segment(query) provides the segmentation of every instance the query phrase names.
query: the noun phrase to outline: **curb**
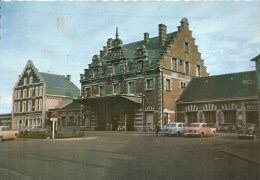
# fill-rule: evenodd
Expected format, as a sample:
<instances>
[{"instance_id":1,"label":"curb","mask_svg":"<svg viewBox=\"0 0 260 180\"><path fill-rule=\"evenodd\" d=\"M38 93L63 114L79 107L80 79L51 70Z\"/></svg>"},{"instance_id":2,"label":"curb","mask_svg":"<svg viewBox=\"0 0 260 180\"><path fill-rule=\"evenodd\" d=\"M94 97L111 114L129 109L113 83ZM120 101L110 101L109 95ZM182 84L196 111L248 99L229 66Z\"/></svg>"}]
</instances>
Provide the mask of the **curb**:
<instances>
[{"instance_id":1,"label":"curb","mask_svg":"<svg viewBox=\"0 0 260 180\"><path fill-rule=\"evenodd\" d=\"M240 159L251 163L256 165L260 166L260 163L256 161L246 157L242 155L237 154L226 150L224 150L220 148L215 148L215 150L219 152L223 152L232 156L236 157Z\"/></svg>"}]
</instances>

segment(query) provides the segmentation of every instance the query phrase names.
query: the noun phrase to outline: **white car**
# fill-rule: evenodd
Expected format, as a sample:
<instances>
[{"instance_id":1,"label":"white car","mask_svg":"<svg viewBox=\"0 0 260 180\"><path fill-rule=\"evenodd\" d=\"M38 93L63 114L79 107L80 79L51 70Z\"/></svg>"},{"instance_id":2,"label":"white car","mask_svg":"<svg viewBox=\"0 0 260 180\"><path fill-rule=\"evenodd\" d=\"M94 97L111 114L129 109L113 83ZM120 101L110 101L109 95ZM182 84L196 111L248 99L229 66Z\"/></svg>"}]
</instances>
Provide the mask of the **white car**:
<instances>
[{"instance_id":1,"label":"white car","mask_svg":"<svg viewBox=\"0 0 260 180\"><path fill-rule=\"evenodd\" d=\"M0 141L10 139L17 139L19 134L19 131L17 130L12 130L7 126L0 126Z\"/></svg>"},{"instance_id":2,"label":"white car","mask_svg":"<svg viewBox=\"0 0 260 180\"><path fill-rule=\"evenodd\" d=\"M180 136L184 134L185 126L185 124L183 123L172 123L168 124L163 130L163 133L167 136L174 136L172 135Z\"/></svg>"},{"instance_id":3,"label":"white car","mask_svg":"<svg viewBox=\"0 0 260 180\"><path fill-rule=\"evenodd\" d=\"M197 136L201 137L208 136L214 136L215 132L213 128L212 128L206 123L192 123L191 125L185 128L185 130L184 135L187 136Z\"/></svg>"}]
</instances>

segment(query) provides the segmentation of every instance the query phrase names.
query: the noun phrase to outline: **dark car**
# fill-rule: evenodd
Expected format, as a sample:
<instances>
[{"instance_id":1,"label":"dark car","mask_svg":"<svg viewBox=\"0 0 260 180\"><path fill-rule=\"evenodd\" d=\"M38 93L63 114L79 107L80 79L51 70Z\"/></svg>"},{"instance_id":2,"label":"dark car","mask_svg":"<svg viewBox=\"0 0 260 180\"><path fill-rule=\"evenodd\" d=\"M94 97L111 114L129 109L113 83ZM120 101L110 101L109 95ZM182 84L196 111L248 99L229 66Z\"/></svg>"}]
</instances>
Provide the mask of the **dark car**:
<instances>
[{"instance_id":1,"label":"dark car","mask_svg":"<svg viewBox=\"0 0 260 180\"><path fill-rule=\"evenodd\" d=\"M248 124L250 123L243 125L240 130L237 131L238 137L241 138L251 138L255 139L256 137L256 128L255 124Z\"/></svg>"}]
</instances>

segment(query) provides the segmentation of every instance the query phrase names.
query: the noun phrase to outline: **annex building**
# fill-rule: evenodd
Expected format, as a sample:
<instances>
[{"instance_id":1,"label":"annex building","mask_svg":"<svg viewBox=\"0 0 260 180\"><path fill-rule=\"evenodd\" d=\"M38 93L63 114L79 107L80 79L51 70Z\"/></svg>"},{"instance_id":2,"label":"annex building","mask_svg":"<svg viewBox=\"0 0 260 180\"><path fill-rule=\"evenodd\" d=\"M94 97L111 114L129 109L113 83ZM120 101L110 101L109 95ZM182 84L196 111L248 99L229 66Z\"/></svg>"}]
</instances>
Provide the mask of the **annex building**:
<instances>
[{"instance_id":1,"label":"annex building","mask_svg":"<svg viewBox=\"0 0 260 180\"><path fill-rule=\"evenodd\" d=\"M209 76L203 60L190 30L187 18L183 18L180 23L176 31L167 33L167 27L163 24L159 24L158 29L158 36L150 38L149 33L145 32L142 40L123 45L123 41L120 39L118 29L116 31L115 39L109 38L106 44L99 54L93 56L92 61L84 71L80 78L81 86L81 98L75 100L83 105L81 110L84 121L91 130L115 130L119 125L124 127L128 130L145 130L151 128L154 124L158 122L163 126L175 120L176 116L175 112L176 100L189 82L194 77L200 77Z\"/></svg>"},{"instance_id":2,"label":"annex building","mask_svg":"<svg viewBox=\"0 0 260 180\"><path fill-rule=\"evenodd\" d=\"M69 75L66 76L40 72L35 67L32 61L29 59L15 86L13 92L12 122L12 129L20 129L26 127L48 127L50 123L49 121L50 119L48 111L50 109L59 108L71 102L80 95L80 91L71 81L71 76Z\"/></svg>"},{"instance_id":3,"label":"annex building","mask_svg":"<svg viewBox=\"0 0 260 180\"><path fill-rule=\"evenodd\" d=\"M238 127L246 123L251 123L258 124L258 107L257 94L256 71L247 71L249 72L244 72L212 76L195 78L192 79L177 101L176 111L177 113L177 118L179 122L191 123L196 122L202 122L213 123L217 125L230 124L234 125Z\"/></svg>"}]
</instances>

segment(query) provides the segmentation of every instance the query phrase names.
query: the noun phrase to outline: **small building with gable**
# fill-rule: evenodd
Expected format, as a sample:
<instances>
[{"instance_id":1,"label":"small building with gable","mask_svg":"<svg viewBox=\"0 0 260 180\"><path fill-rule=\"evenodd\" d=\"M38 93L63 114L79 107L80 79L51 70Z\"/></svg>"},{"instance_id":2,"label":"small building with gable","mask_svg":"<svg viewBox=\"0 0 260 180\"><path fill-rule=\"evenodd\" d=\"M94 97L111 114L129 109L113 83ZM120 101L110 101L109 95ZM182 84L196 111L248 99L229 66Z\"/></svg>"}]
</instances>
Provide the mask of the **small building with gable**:
<instances>
[{"instance_id":1,"label":"small building with gable","mask_svg":"<svg viewBox=\"0 0 260 180\"><path fill-rule=\"evenodd\" d=\"M28 60L26 65L24 69L18 79L13 91L12 119L12 128L16 129L20 129L26 127L47 127L49 124L49 117L47 112L50 109L62 107L78 97L80 94L79 88L74 85L71 81L71 76L69 75L65 76L41 72L40 73L31 60Z\"/></svg>"}]
</instances>

